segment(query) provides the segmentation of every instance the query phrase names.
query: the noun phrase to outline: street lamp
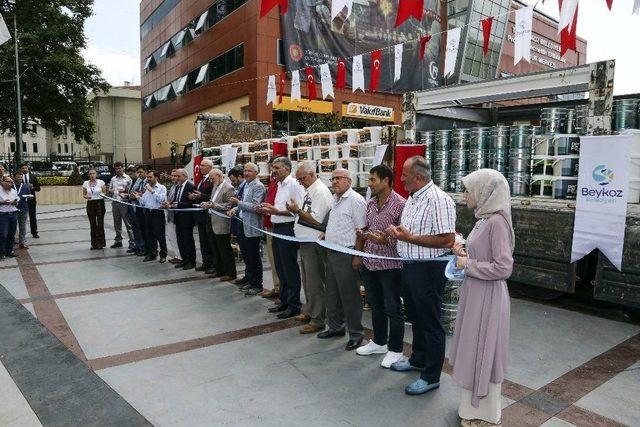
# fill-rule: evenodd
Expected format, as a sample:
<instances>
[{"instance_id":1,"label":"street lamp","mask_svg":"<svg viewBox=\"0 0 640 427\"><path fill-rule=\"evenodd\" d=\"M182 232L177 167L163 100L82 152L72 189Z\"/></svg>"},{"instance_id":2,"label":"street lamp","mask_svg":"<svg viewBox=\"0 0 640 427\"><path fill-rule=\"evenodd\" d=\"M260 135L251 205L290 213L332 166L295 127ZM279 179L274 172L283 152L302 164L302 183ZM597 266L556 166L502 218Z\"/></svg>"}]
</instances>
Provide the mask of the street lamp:
<instances>
[{"instance_id":1,"label":"street lamp","mask_svg":"<svg viewBox=\"0 0 640 427\"><path fill-rule=\"evenodd\" d=\"M17 170L20 166L22 153L22 140L23 136L22 131L22 120L21 101L20 78L19 58L18 51L17 13L17 6L15 0L8 0L9 4L13 5L14 9L13 19L14 23L14 42L15 54L16 76L16 89L17 111L17 120L16 143L15 161L16 161L15 169Z\"/></svg>"}]
</instances>

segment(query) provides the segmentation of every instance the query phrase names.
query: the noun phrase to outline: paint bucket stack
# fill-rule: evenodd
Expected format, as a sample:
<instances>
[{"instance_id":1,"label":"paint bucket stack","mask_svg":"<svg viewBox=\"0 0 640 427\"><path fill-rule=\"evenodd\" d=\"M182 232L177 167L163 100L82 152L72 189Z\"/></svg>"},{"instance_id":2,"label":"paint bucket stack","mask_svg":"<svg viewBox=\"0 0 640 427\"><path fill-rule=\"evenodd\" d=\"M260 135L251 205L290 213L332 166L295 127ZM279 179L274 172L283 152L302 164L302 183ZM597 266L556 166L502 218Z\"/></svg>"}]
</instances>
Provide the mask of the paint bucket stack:
<instances>
[{"instance_id":1,"label":"paint bucket stack","mask_svg":"<svg viewBox=\"0 0 640 427\"><path fill-rule=\"evenodd\" d=\"M447 335L453 335L458 309L460 293L463 284L463 280L448 280L445 286L443 298L441 318L443 326Z\"/></svg>"},{"instance_id":2,"label":"paint bucket stack","mask_svg":"<svg viewBox=\"0 0 640 427\"><path fill-rule=\"evenodd\" d=\"M507 172L507 154L509 143L509 127L505 126L494 126L491 131L489 152L488 155L488 167L496 170L504 174Z\"/></svg>"},{"instance_id":3,"label":"paint bucket stack","mask_svg":"<svg viewBox=\"0 0 640 427\"><path fill-rule=\"evenodd\" d=\"M634 139L631 145L630 153L629 182L628 203L640 203L640 137ZM637 135L639 131L632 132Z\"/></svg>"},{"instance_id":4,"label":"paint bucket stack","mask_svg":"<svg viewBox=\"0 0 640 427\"><path fill-rule=\"evenodd\" d=\"M469 145L468 167L469 173L487 167L487 159L490 137L491 127L476 127L471 129L471 133Z\"/></svg>"},{"instance_id":5,"label":"paint bucket stack","mask_svg":"<svg viewBox=\"0 0 640 427\"><path fill-rule=\"evenodd\" d=\"M432 152L432 179L436 185L443 189L448 189L449 160L450 160L449 149L452 130L439 130L435 132L435 139Z\"/></svg>"},{"instance_id":6,"label":"paint bucket stack","mask_svg":"<svg viewBox=\"0 0 640 427\"><path fill-rule=\"evenodd\" d=\"M567 122L569 113L567 108L543 108L541 114L541 123L543 134L548 135L562 134L567 133Z\"/></svg>"},{"instance_id":7,"label":"paint bucket stack","mask_svg":"<svg viewBox=\"0 0 640 427\"><path fill-rule=\"evenodd\" d=\"M637 129L640 127L638 121L638 117L639 99L619 99L613 101L613 130L618 131L622 131L630 129Z\"/></svg>"},{"instance_id":8,"label":"paint bucket stack","mask_svg":"<svg viewBox=\"0 0 640 427\"><path fill-rule=\"evenodd\" d=\"M470 135L471 133L469 129L455 129L452 132L449 154L450 152L450 159L449 163L450 167L449 172L449 191L459 193L463 192L462 178L467 175L467 168L468 150Z\"/></svg>"},{"instance_id":9,"label":"paint bucket stack","mask_svg":"<svg viewBox=\"0 0 640 427\"><path fill-rule=\"evenodd\" d=\"M575 199L577 194L578 168L579 163L580 141L580 137L575 134L565 134L561 135L556 135L553 139L554 152L553 171L553 197L556 199Z\"/></svg>"},{"instance_id":10,"label":"paint bucket stack","mask_svg":"<svg viewBox=\"0 0 640 427\"><path fill-rule=\"evenodd\" d=\"M511 126L509 132L510 147L509 152L509 171L507 177L511 190L511 196L528 196L531 173L531 161L533 130L531 125L519 125L515 126Z\"/></svg>"},{"instance_id":11,"label":"paint bucket stack","mask_svg":"<svg viewBox=\"0 0 640 427\"><path fill-rule=\"evenodd\" d=\"M422 131L417 133L418 137L416 142L419 144L425 145L425 158L430 165L432 165L432 152L435 142L435 131Z\"/></svg>"},{"instance_id":12,"label":"paint bucket stack","mask_svg":"<svg viewBox=\"0 0 640 427\"><path fill-rule=\"evenodd\" d=\"M586 135L588 129L589 105L580 105L575 108L574 132L579 135Z\"/></svg>"}]
</instances>

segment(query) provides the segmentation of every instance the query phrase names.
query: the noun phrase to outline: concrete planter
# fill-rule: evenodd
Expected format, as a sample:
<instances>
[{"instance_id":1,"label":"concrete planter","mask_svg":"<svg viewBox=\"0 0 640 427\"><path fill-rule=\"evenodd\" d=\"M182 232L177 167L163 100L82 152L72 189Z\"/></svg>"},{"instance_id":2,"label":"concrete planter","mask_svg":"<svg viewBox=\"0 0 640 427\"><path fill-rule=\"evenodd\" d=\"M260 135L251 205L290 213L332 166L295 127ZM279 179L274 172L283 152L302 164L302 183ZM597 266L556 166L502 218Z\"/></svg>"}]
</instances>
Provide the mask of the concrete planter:
<instances>
[{"instance_id":1,"label":"concrete planter","mask_svg":"<svg viewBox=\"0 0 640 427\"><path fill-rule=\"evenodd\" d=\"M82 196L82 185L77 186L42 186L40 192L36 193L37 201L38 205L52 205L75 204L81 204L87 202Z\"/></svg>"}]
</instances>

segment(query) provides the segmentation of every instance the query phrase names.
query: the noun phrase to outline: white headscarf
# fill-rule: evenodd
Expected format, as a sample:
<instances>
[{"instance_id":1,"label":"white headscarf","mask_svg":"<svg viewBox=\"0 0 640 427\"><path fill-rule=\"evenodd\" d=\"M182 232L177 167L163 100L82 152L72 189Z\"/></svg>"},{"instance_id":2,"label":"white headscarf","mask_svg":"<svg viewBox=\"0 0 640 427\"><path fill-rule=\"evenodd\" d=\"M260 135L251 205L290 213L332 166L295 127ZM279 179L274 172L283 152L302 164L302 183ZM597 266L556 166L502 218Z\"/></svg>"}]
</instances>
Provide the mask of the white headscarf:
<instances>
[{"instance_id":1,"label":"white headscarf","mask_svg":"<svg viewBox=\"0 0 640 427\"><path fill-rule=\"evenodd\" d=\"M464 186L471 197L477 204L475 211L475 217L479 219L487 218L494 214L498 214L504 217L511 228L512 242L516 242L512 224L511 209L511 198L509 184L503 175L498 171L491 169L480 169L464 177L462 181Z\"/></svg>"}]
</instances>

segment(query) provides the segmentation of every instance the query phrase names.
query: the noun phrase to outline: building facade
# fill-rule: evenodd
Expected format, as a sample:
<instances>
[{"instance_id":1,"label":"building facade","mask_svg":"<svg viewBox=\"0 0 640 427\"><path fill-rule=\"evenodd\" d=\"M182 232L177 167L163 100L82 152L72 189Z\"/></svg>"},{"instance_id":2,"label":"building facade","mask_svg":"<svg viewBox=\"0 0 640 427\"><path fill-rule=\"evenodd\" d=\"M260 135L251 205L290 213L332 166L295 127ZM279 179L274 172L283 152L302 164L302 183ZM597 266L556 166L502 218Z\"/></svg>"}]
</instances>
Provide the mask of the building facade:
<instances>
[{"instance_id":1,"label":"building facade","mask_svg":"<svg viewBox=\"0 0 640 427\"><path fill-rule=\"evenodd\" d=\"M142 0L140 4L141 40L142 156L144 161L169 158L172 145L182 146L195 138L194 122L199 112L230 113L234 119L267 121L273 124L274 134L303 131L301 117L311 114L334 114L356 120L360 124L401 123L402 95L395 93L366 93L335 89L335 100L292 102L287 95L276 107L266 103L267 76L279 74L285 68L280 15L276 7L265 18L259 19L260 0ZM579 40L578 54L571 52L559 60L555 59L555 46L560 46L556 22L538 12L534 13L532 53L532 64L513 66L513 42L509 39L513 26L513 14L507 12L523 5L512 0L442 0L440 4L441 16L436 18L447 22L447 27L464 26L456 71L446 84L493 78L511 74L539 71L554 64L557 68L585 63L586 42ZM479 21L483 16L497 16L493 27L489 56L482 56L482 34ZM384 117L367 117L356 114L363 111L384 111ZM301 88L303 98L307 96L304 83ZM442 36L440 52L446 41ZM287 81L285 95L291 89ZM545 42L547 53L541 54ZM441 68L445 62L441 53Z\"/></svg>"}]
</instances>

